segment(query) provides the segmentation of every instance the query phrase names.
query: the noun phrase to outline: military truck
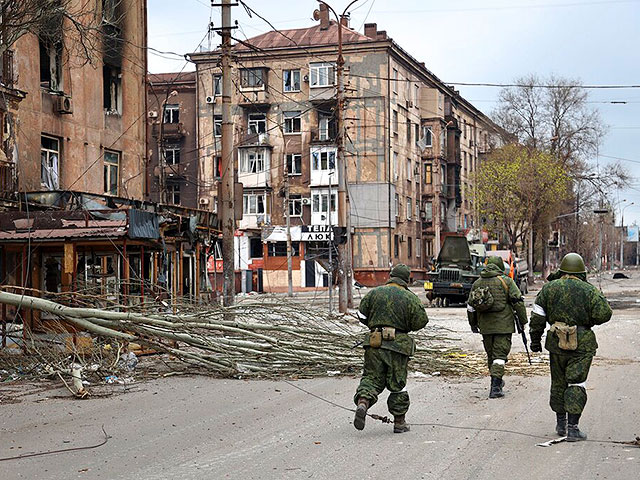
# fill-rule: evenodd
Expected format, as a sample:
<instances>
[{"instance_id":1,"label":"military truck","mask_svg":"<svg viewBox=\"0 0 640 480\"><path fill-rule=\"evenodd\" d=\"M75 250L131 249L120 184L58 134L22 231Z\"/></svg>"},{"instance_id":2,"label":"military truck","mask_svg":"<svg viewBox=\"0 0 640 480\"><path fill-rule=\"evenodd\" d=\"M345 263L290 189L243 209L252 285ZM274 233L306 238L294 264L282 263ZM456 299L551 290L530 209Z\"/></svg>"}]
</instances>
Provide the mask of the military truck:
<instances>
[{"instance_id":1,"label":"military truck","mask_svg":"<svg viewBox=\"0 0 640 480\"><path fill-rule=\"evenodd\" d=\"M512 278L522 293L527 295L528 291L527 275L528 277L528 264L526 259L517 257L511 250L497 250L489 252L490 255L498 256L503 259L505 266L505 275L506 275Z\"/></svg>"},{"instance_id":2,"label":"military truck","mask_svg":"<svg viewBox=\"0 0 640 480\"><path fill-rule=\"evenodd\" d=\"M428 277L424 284L427 298L438 306L448 306L454 303L464 303L467 299L473 283L478 279L486 257L486 250L483 244L470 244L465 236L447 236L436 260L433 271L428 273Z\"/></svg>"}]
</instances>

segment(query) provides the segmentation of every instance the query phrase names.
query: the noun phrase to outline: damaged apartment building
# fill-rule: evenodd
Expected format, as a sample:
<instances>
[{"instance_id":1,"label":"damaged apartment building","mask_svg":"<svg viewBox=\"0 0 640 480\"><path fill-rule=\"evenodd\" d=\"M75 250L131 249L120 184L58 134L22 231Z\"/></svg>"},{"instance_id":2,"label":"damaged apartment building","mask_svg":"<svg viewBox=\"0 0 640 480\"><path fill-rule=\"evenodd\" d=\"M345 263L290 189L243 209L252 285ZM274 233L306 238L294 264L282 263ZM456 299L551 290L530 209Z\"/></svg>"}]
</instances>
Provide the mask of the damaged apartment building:
<instances>
[{"instance_id":1,"label":"damaged apartment building","mask_svg":"<svg viewBox=\"0 0 640 480\"><path fill-rule=\"evenodd\" d=\"M146 129L148 116L146 102L146 2L142 0L93 0L88 2L71 2L70 6L86 9L80 17L93 36L83 45L82 31L63 16L53 18L16 40L4 54L2 75L4 140L0 162L2 186L0 193L0 277L3 286L27 287L50 298L66 295L76 296L98 305L139 303L157 299L197 298L208 280L197 275L206 260L200 249L216 229L214 213L148 202ZM18 316L32 322L40 321L33 312L18 312L2 305L2 325Z\"/></svg>"},{"instance_id":2,"label":"damaged apartment building","mask_svg":"<svg viewBox=\"0 0 640 480\"><path fill-rule=\"evenodd\" d=\"M351 224L354 278L364 285L374 285L386 278L390 264L402 262L412 267L415 279L424 277L446 234L473 234L478 225L474 195L473 175L481 155L498 141L497 129L489 119L373 24L365 24L364 35L350 28L345 18L342 28L346 93L344 142ZM293 252L293 288L327 286L329 239L326 231L329 225L338 226L337 190L340 172L337 168L336 83L338 24L330 19L324 4L314 13L318 23L310 27L262 34L233 46L232 111L234 122L234 158L238 181L243 187L243 214L237 217L236 250L236 269L251 271L255 287L270 291L283 291L287 285L286 215L290 217ZM213 210L217 202L216 183L221 147L221 88L220 51L192 53L198 75L199 202ZM286 188L290 203L285 206Z\"/></svg>"}]
</instances>

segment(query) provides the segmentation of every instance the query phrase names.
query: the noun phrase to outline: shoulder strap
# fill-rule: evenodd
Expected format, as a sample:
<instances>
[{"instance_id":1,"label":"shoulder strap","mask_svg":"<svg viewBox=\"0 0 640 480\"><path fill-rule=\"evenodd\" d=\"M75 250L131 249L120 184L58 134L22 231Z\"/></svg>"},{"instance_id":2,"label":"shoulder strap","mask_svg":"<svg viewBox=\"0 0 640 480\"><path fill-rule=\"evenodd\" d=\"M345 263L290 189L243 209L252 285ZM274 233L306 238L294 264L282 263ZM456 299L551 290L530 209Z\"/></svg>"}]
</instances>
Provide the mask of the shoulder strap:
<instances>
[{"instance_id":1,"label":"shoulder strap","mask_svg":"<svg viewBox=\"0 0 640 480\"><path fill-rule=\"evenodd\" d=\"M508 300L509 296L509 288L506 283L501 274L500 276L496 277L499 279L503 286Z\"/></svg>"}]
</instances>

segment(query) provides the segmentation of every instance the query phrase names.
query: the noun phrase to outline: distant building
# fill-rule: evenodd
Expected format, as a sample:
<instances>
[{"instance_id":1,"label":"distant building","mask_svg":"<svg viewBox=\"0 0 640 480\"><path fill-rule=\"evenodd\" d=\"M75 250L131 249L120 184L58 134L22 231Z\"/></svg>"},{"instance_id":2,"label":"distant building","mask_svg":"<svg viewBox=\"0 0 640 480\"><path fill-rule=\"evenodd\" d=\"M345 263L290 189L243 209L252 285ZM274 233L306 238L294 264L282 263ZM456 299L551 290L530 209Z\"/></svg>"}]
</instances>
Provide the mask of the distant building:
<instances>
[{"instance_id":1,"label":"distant building","mask_svg":"<svg viewBox=\"0 0 640 480\"><path fill-rule=\"evenodd\" d=\"M148 76L148 105L149 128L147 137L149 158L148 180L149 190L149 199L156 202L198 208L198 148L196 130L196 72L184 72L182 73L152 74Z\"/></svg>"},{"instance_id":2,"label":"distant building","mask_svg":"<svg viewBox=\"0 0 640 480\"><path fill-rule=\"evenodd\" d=\"M467 234L478 228L478 216L473 200L473 177L479 158L493 143L495 127L489 119L404 50L374 24L367 24L363 35L343 25L346 94L345 141L352 233L354 277L365 285L377 284L388 275L389 264L403 262L412 267L415 279L425 275L431 256L437 255L444 233ZM269 32L234 45L232 112L235 126L234 155L238 181L243 185L243 216L238 222L236 269L257 271L265 290L276 291L286 289L286 247L283 228L286 213L290 214L294 251L294 288L327 286L329 244L324 237L309 233L338 223L336 150L336 63L338 26L321 5L318 24L308 28ZM216 177L221 147L220 51L191 54L197 68L200 171L199 202L214 210L217 203ZM290 204L284 206L284 189L289 184Z\"/></svg>"}]
</instances>

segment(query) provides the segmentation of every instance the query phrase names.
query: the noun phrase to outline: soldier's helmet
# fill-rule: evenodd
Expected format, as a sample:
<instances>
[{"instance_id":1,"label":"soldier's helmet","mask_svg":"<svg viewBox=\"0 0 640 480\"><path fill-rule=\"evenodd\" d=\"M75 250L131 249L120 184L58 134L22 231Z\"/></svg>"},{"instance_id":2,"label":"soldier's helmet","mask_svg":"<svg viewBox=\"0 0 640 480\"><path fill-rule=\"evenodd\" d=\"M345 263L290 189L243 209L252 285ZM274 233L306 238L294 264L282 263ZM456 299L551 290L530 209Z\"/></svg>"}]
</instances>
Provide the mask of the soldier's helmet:
<instances>
[{"instance_id":1,"label":"soldier's helmet","mask_svg":"<svg viewBox=\"0 0 640 480\"><path fill-rule=\"evenodd\" d=\"M489 256L487 259L487 265L491 264L495 265L504 273L505 269L504 263L501 257L497 256Z\"/></svg>"},{"instance_id":2,"label":"soldier's helmet","mask_svg":"<svg viewBox=\"0 0 640 480\"><path fill-rule=\"evenodd\" d=\"M568 273L586 273L586 268L583 259L579 254L575 253L569 253L563 257L559 269L561 272Z\"/></svg>"},{"instance_id":3,"label":"soldier's helmet","mask_svg":"<svg viewBox=\"0 0 640 480\"><path fill-rule=\"evenodd\" d=\"M398 264L392 268L390 273L390 277L398 278L402 280L407 283L410 281L410 276L411 270L407 265L403 264Z\"/></svg>"}]
</instances>

